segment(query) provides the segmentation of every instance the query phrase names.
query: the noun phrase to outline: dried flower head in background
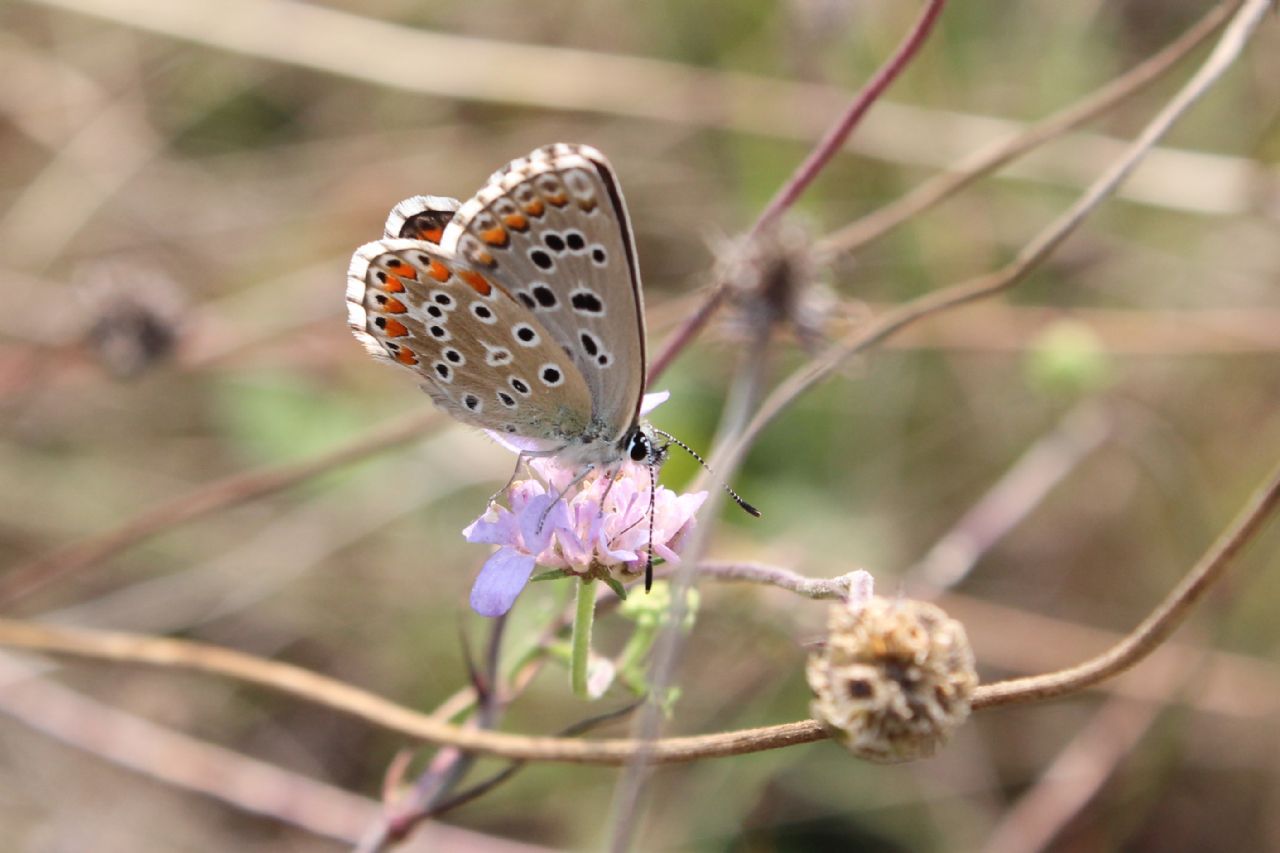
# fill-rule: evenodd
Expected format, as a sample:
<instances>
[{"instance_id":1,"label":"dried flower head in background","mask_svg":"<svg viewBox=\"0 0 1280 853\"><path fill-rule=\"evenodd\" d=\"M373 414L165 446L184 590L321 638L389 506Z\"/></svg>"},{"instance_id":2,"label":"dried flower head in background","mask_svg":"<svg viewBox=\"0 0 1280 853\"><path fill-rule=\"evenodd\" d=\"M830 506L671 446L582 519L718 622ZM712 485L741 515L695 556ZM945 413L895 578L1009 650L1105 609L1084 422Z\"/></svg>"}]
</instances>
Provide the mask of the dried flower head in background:
<instances>
[{"instance_id":1,"label":"dried flower head in background","mask_svg":"<svg viewBox=\"0 0 1280 853\"><path fill-rule=\"evenodd\" d=\"M765 229L758 234L732 246L722 254L716 279L727 283L740 310L740 322L750 337L756 338L778 327L788 327L803 347L812 348L821 341L836 305L833 295L820 279L819 266L809 231L793 222L783 221Z\"/></svg>"},{"instance_id":2,"label":"dried flower head in background","mask_svg":"<svg viewBox=\"0 0 1280 853\"><path fill-rule=\"evenodd\" d=\"M815 695L810 713L856 756L885 764L930 756L969 716L971 695L977 684L973 656L962 625L933 604L875 597L862 601L841 602L830 608L826 646L809 657L806 676Z\"/></svg>"},{"instance_id":3,"label":"dried flower head in background","mask_svg":"<svg viewBox=\"0 0 1280 853\"><path fill-rule=\"evenodd\" d=\"M92 267L77 275L79 282L78 290L85 316L83 337L85 344L107 371L118 379L129 379L168 359L175 351L181 334L180 321L184 300L172 280L164 274L144 265L115 260L95 262Z\"/></svg>"}]
</instances>

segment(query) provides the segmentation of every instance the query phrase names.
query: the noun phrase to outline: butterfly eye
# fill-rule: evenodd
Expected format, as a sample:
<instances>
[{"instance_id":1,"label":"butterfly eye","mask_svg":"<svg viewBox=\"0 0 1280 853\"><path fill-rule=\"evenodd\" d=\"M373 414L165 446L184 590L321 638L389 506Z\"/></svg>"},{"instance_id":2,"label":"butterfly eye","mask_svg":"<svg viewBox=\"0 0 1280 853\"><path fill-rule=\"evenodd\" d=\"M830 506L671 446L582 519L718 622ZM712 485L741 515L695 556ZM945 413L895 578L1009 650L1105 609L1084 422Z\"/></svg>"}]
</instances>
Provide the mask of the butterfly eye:
<instances>
[{"instance_id":1,"label":"butterfly eye","mask_svg":"<svg viewBox=\"0 0 1280 853\"><path fill-rule=\"evenodd\" d=\"M642 462L649 459L651 452L651 445L647 437L642 433L637 430L630 438L627 451L630 459L637 462Z\"/></svg>"}]
</instances>

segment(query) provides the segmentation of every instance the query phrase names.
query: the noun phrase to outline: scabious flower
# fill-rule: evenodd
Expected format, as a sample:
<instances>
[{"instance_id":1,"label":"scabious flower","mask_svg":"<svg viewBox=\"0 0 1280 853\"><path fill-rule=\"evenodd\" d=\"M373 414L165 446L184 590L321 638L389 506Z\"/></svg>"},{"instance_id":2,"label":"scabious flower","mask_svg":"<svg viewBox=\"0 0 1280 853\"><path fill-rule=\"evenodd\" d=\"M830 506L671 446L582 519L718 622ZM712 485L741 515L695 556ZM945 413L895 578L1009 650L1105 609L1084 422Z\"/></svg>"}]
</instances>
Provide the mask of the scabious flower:
<instances>
[{"instance_id":1,"label":"scabious flower","mask_svg":"<svg viewBox=\"0 0 1280 853\"><path fill-rule=\"evenodd\" d=\"M548 457L529 462L536 476L514 482L507 491L508 507L494 504L462 532L468 541L501 546L486 561L471 590L471 606L482 616L498 616L508 611L526 584L535 565L573 575L599 577L606 573L624 577L644 571L650 542L650 471L645 464L625 461L612 482L604 468L590 473L580 483L570 486L577 473ZM679 542L695 524L695 514L707 497L706 491L680 495L659 484L653 498L652 540L653 558L677 563Z\"/></svg>"}]
</instances>

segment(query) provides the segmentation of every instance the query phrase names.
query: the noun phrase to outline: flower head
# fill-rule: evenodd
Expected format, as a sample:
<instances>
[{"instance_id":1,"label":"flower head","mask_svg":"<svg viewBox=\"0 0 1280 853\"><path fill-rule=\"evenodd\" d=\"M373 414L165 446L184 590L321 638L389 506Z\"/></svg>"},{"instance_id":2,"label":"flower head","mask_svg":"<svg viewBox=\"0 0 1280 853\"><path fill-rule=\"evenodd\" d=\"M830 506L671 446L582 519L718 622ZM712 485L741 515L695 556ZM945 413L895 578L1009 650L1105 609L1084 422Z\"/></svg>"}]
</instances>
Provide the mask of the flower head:
<instances>
[{"instance_id":1,"label":"flower head","mask_svg":"<svg viewBox=\"0 0 1280 853\"><path fill-rule=\"evenodd\" d=\"M695 514L707 497L706 491L681 495L658 485L652 496L652 542L650 538L651 472L646 465L625 460L613 478L603 468L592 472L575 484L576 471L547 457L530 461L535 477L513 482L507 491L508 507L494 504L462 532L468 541L501 546L487 560L472 588L471 605L478 614L495 617L509 610L537 565L574 575L599 576L605 573L636 574L645 568L651 546L653 558L677 562L680 539L693 527Z\"/></svg>"},{"instance_id":2,"label":"flower head","mask_svg":"<svg viewBox=\"0 0 1280 853\"><path fill-rule=\"evenodd\" d=\"M829 636L823 649L809 656L806 675L815 696L810 708L813 716L856 756L882 763L907 761L931 755L968 717L977 680L972 653L962 626L933 604L910 600L893 600L865 595L870 589L832 606L829 615Z\"/></svg>"}]
</instances>

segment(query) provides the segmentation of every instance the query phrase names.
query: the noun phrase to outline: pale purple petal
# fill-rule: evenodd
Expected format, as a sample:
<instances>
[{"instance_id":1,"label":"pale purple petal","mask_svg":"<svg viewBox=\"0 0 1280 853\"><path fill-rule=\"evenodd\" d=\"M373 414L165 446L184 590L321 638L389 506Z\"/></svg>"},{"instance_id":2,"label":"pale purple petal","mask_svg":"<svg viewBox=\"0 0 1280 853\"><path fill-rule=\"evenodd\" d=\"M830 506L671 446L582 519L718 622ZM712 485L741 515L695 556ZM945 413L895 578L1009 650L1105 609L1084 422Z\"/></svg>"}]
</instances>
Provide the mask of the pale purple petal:
<instances>
[{"instance_id":1,"label":"pale purple petal","mask_svg":"<svg viewBox=\"0 0 1280 853\"><path fill-rule=\"evenodd\" d=\"M640 414L643 416L648 414L665 402L670 396L670 392L666 391L645 394L642 399L640 410Z\"/></svg>"},{"instance_id":2,"label":"pale purple petal","mask_svg":"<svg viewBox=\"0 0 1280 853\"><path fill-rule=\"evenodd\" d=\"M517 530L514 515L503 507L491 505L482 516L478 518L462 531L467 541L477 543L506 545L514 541Z\"/></svg>"},{"instance_id":3,"label":"pale purple petal","mask_svg":"<svg viewBox=\"0 0 1280 853\"><path fill-rule=\"evenodd\" d=\"M474 611L482 616L495 617L503 615L510 609L528 581L535 564L533 557L521 554L505 546L491 555L482 568L473 585L470 596L470 602Z\"/></svg>"},{"instance_id":4,"label":"pale purple petal","mask_svg":"<svg viewBox=\"0 0 1280 853\"><path fill-rule=\"evenodd\" d=\"M564 502L550 495L543 494L530 499L520 512L519 524L524 548L531 554L537 555L546 549L555 530L572 526Z\"/></svg>"},{"instance_id":5,"label":"pale purple petal","mask_svg":"<svg viewBox=\"0 0 1280 853\"><path fill-rule=\"evenodd\" d=\"M485 430L486 434L496 443L514 453L544 451L554 446L552 442L537 438L499 433L492 430Z\"/></svg>"},{"instance_id":6,"label":"pale purple petal","mask_svg":"<svg viewBox=\"0 0 1280 853\"><path fill-rule=\"evenodd\" d=\"M654 554L655 558L661 558L671 563L676 564L680 563L680 558L677 552L661 542L654 542Z\"/></svg>"}]
</instances>

